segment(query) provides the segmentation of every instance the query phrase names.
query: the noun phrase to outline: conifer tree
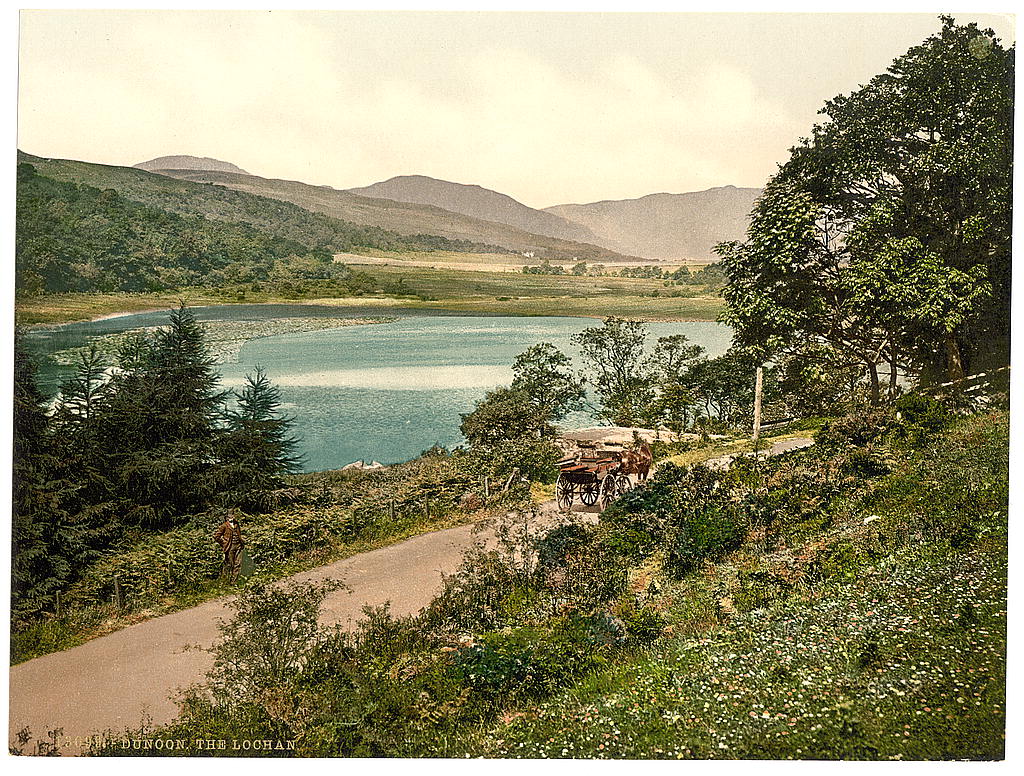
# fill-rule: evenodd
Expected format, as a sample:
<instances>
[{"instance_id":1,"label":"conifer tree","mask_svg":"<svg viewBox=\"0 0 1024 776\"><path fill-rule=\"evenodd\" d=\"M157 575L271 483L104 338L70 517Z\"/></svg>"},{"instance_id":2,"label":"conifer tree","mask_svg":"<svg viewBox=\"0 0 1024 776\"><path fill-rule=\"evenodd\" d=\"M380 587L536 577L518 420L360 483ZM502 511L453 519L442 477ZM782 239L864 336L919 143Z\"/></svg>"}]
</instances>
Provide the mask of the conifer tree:
<instances>
[{"instance_id":1,"label":"conifer tree","mask_svg":"<svg viewBox=\"0 0 1024 776\"><path fill-rule=\"evenodd\" d=\"M281 475L295 471L302 461L296 454L297 440L288 433L293 420L280 413L280 389L272 384L262 367L257 366L254 373L247 376L243 389L235 394L236 407L227 414L227 426L220 445L221 464L227 499L237 502L253 503L253 499L247 493L258 493L272 490L282 485Z\"/></svg>"},{"instance_id":2,"label":"conifer tree","mask_svg":"<svg viewBox=\"0 0 1024 776\"><path fill-rule=\"evenodd\" d=\"M36 367L25 350L19 333L15 336L14 356L12 562L12 582L11 593L12 613L16 618L52 608L56 592L73 577L76 569L88 554L87 534L69 511L68 505L75 497L75 485L62 479L62 460L53 453L45 398L36 385Z\"/></svg>"}]
</instances>

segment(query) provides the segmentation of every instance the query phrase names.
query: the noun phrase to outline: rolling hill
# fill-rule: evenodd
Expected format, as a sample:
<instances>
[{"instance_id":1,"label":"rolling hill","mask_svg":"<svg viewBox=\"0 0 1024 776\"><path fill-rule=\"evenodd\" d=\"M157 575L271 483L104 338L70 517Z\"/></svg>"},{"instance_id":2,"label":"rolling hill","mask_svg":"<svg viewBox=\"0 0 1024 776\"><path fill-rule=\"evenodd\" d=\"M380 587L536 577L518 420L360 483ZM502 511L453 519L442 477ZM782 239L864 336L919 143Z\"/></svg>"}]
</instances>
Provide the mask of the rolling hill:
<instances>
[{"instance_id":1,"label":"rolling hill","mask_svg":"<svg viewBox=\"0 0 1024 776\"><path fill-rule=\"evenodd\" d=\"M419 175L396 177L364 187L348 189L349 193L364 196L438 207L452 212L507 225L536 234L579 242L600 244L598 237L587 228L555 214L531 208L504 194L476 185L466 185Z\"/></svg>"},{"instance_id":2,"label":"rolling hill","mask_svg":"<svg viewBox=\"0 0 1024 776\"><path fill-rule=\"evenodd\" d=\"M629 200L609 200L585 204L568 204L549 207L545 211L580 224L596 235L598 243L612 250L663 260L705 260L716 258L711 248L719 242L743 239L749 222L749 214L762 189L725 186L704 191L678 194L660 193Z\"/></svg>"},{"instance_id":3,"label":"rolling hill","mask_svg":"<svg viewBox=\"0 0 1024 776\"><path fill-rule=\"evenodd\" d=\"M517 227L463 214L436 206L361 195L349 191L299 182L226 172L188 169L168 169L159 171L163 175L196 183L210 184L295 204L307 210L324 214L358 224L375 226L405 235L432 234L455 240L463 240L499 246L510 251L530 252L553 261L587 260L597 262L627 262L640 260L597 245L533 233Z\"/></svg>"},{"instance_id":4,"label":"rolling hill","mask_svg":"<svg viewBox=\"0 0 1024 776\"><path fill-rule=\"evenodd\" d=\"M496 246L473 242L450 240L425 232L411 236L314 212L287 201L254 195L220 186L203 184L133 168L103 165L77 161L37 157L18 151L18 162L31 164L39 174L61 182L83 185L102 190L111 189L127 200L178 215L195 216L252 227L271 236L293 241L309 247L337 252L363 248L391 251L449 250L483 252L494 251Z\"/></svg>"}]
</instances>

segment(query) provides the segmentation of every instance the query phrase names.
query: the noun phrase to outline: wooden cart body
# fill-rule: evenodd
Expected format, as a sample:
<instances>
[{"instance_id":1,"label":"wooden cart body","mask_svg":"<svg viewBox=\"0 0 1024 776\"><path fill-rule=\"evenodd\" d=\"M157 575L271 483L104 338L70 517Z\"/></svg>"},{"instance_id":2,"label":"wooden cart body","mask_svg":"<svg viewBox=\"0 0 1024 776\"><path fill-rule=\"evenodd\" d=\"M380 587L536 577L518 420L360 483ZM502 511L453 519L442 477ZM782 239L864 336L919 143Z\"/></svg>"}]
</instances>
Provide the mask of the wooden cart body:
<instances>
[{"instance_id":1,"label":"wooden cart body","mask_svg":"<svg viewBox=\"0 0 1024 776\"><path fill-rule=\"evenodd\" d=\"M556 501L560 510L569 511L577 499L588 507L598 504L601 510L605 509L616 497L632 488L632 482L627 474L622 472L622 459L620 451L585 451L578 455L558 462L559 474L555 489Z\"/></svg>"}]
</instances>

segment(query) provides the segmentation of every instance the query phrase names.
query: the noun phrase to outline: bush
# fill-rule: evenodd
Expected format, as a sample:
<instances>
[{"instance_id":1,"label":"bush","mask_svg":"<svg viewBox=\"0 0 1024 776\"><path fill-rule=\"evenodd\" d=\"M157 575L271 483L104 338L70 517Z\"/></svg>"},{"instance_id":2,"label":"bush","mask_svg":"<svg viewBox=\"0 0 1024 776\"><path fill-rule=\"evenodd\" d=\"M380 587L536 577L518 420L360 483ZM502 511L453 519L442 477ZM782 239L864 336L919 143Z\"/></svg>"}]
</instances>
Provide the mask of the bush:
<instances>
[{"instance_id":1,"label":"bush","mask_svg":"<svg viewBox=\"0 0 1024 776\"><path fill-rule=\"evenodd\" d=\"M947 406L938 400L920 394L910 394L899 399L894 406L895 418L898 422L894 429L894 436L898 439L904 440L913 446L920 446L930 437L949 426L954 417Z\"/></svg>"},{"instance_id":2,"label":"bush","mask_svg":"<svg viewBox=\"0 0 1024 776\"><path fill-rule=\"evenodd\" d=\"M592 534L586 527L578 524L570 524L557 527L548 532L537 541L536 548L538 572L542 574L546 571L557 567L564 566L570 553L578 552L592 540Z\"/></svg>"},{"instance_id":3,"label":"bush","mask_svg":"<svg viewBox=\"0 0 1024 776\"><path fill-rule=\"evenodd\" d=\"M500 442L486 452L485 456L493 471L493 476L500 480L508 479L517 468L521 475L532 481L547 483L553 483L559 474L556 463L561 456L561 450L549 439L520 438Z\"/></svg>"},{"instance_id":4,"label":"bush","mask_svg":"<svg viewBox=\"0 0 1024 776\"><path fill-rule=\"evenodd\" d=\"M88 568L81 580L70 587L66 597L67 605L90 605L109 601L113 594L114 577L118 577L128 608L139 608L154 603L162 596L173 594L189 594L199 592L219 576L223 553L212 540L215 520L197 519L187 526L147 537L128 548L115 549ZM335 510L296 509L241 519L246 548L256 568L264 571L299 553L329 546L333 537L346 533L346 519Z\"/></svg>"},{"instance_id":5,"label":"bush","mask_svg":"<svg viewBox=\"0 0 1024 776\"><path fill-rule=\"evenodd\" d=\"M625 600L614 610L623 623L629 642L642 645L651 643L661 635L667 622L664 617L648 605L638 605L635 600Z\"/></svg>"},{"instance_id":6,"label":"bush","mask_svg":"<svg viewBox=\"0 0 1024 776\"><path fill-rule=\"evenodd\" d=\"M466 684L487 697L513 699L542 696L572 683L580 677L604 665L606 661L598 654L602 645L607 643L605 629L598 627L596 621L574 617L555 621L553 626L548 628L522 627L510 631L485 634L479 643L465 649L459 654L458 665Z\"/></svg>"},{"instance_id":7,"label":"bush","mask_svg":"<svg viewBox=\"0 0 1024 776\"><path fill-rule=\"evenodd\" d=\"M824 548L807 567L806 572L807 579L812 582L823 582L832 580L849 581L857 577L860 570L872 561L872 555L868 547L862 544L857 544L845 539Z\"/></svg>"},{"instance_id":8,"label":"bush","mask_svg":"<svg viewBox=\"0 0 1024 776\"><path fill-rule=\"evenodd\" d=\"M675 574L682 575L689 572L705 561L715 561L740 545L744 535L744 529L729 508L718 505L711 505L691 515L684 525L674 530L668 539L667 565Z\"/></svg>"},{"instance_id":9,"label":"bush","mask_svg":"<svg viewBox=\"0 0 1024 776\"><path fill-rule=\"evenodd\" d=\"M882 440L892 427L894 421L888 412L876 411L860 415L850 415L830 422L823 426L815 435L816 446L825 454L843 451L851 447L864 447L874 442Z\"/></svg>"}]
</instances>

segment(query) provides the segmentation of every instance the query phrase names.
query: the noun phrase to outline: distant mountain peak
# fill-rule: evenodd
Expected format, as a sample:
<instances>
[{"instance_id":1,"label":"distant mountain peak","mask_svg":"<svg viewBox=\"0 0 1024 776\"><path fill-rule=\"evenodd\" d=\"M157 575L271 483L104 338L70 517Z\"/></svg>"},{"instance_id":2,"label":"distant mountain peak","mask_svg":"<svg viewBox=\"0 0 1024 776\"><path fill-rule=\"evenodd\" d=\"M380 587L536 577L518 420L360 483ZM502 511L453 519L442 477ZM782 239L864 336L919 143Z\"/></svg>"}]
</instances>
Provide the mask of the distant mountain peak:
<instances>
[{"instance_id":1,"label":"distant mountain peak","mask_svg":"<svg viewBox=\"0 0 1024 776\"><path fill-rule=\"evenodd\" d=\"M674 193L662 192L626 200L607 200L582 204L557 205L543 210L589 228L596 236L596 243L613 250L628 254L664 260L700 260L715 259L714 246L721 242L743 239L749 224L749 215L762 189L724 185L696 192Z\"/></svg>"},{"instance_id":2,"label":"distant mountain peak","mask_svg":"<svg viewBox=\"0 0 1024 776\"><path fill-rule=\"evenodd\" d=\"M555 214L531 208L509 196L477 184L464 184L422 175L399 175L371 185L347 190L351 194L400 202L432 206L471 217L507 225L530 233L594 245L595 234L589 229Z\"/></svg>"},{"instance_id":3,"label":"distant mountain peak","mask_svg":"<svg viewBox=\"0 0 1024 776\"><path fill-rule=\"evenodd\" d=\"M250 173L231 163L207 157L200 157L188 155L170 155L156 158L133 165L133 167L153 172L158 172L162 170L196 170L231 173L249 175Z\"/></svg>"}]
</instances>

